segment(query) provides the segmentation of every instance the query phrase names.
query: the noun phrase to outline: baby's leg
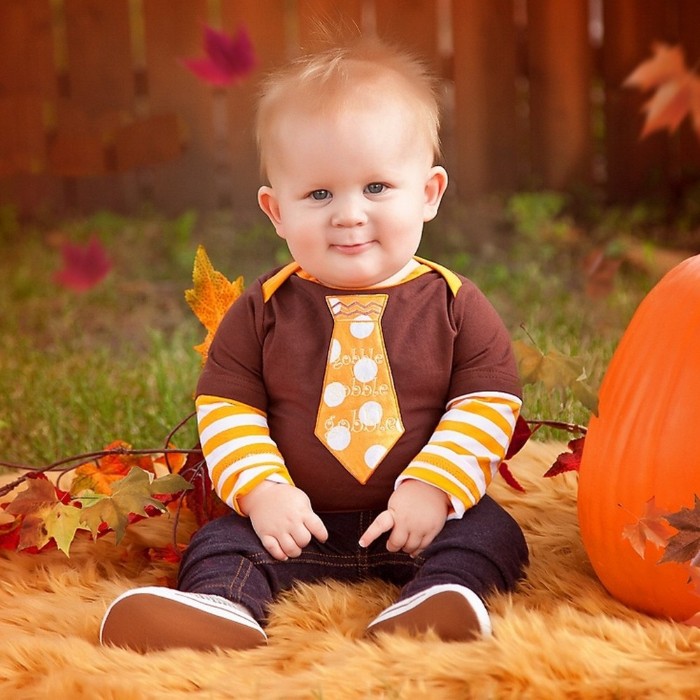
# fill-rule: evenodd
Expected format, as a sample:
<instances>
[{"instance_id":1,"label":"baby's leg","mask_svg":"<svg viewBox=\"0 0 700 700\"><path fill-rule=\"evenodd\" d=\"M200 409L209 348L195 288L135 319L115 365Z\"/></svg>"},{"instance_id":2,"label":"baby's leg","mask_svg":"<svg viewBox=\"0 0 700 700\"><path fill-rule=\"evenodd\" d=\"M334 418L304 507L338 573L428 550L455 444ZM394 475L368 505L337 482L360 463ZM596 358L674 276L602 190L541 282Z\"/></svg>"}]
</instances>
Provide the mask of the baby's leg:
<instances>
[{"instance_id":1,"label":"baby's leg","mask_svg":"<svg viewBox=\"0 0 700 700\"><path fill-rule=\"evenodd\" d=\"M402 588L399 600L375 619L369 626L369 633L400 630L418 632L433 628L441 638L448 640L463 640L491 634L491 623L483 598L492 592L512 590L521 577L528 562L527 546L521 529L508 513L487 496L458 520L448 520L441 532L418 559L419 567L414 578Z\"/></svg>"}]
</instances>

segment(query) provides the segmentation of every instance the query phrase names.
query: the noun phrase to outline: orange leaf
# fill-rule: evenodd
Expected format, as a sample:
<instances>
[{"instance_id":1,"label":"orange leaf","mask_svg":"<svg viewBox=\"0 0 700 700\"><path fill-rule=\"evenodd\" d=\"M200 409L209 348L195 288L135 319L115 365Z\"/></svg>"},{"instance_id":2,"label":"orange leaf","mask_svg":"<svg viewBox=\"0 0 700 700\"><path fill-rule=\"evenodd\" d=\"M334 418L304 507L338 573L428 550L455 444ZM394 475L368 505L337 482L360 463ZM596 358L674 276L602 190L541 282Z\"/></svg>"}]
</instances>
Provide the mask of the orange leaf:
<instances>
[{"instance_id":1,"label":"orange leaf","mask_svg":"<svg viewBox=\"0 0 700 700\"><path fill-rule=\"evenodd\" d=\"M700 78L686 67L683 51L679 46L672 46L662 43L658 43L653 46L654 56L640 64L624 81L624 86L637 88L643 91L654 89L654 94L646 103L643 108L646 113L646 120L641 134L642 138L656 131L665 130L673 133L686 116L690 115L696 132L700 135Z\"/></svg>"},{"instance_id":2,"label":"orange leaf","mask_svg":"<svg viewBox=\"0 0 700 700\"><path fill-rule=\"evenodd\" d=\"M681 47L669 45L658 41L653 46L653 57L641 63L625 80L623 84L626 87L635 87L645 91L679 78L687 73L685 62L684 53Z\"/></svg>"},{"instance_id":3,"label":"orange leaf","mask_svg":"<svg viewBox=\"0 0 700 700\"><path fill-rule=\"evenodd\" d=\"M55 487L46 478L34 478L28 480L26 490L19 493L7 508L7 512L17 516L21 523L17 548L21 550L34 547L40 549L48 543L50 538L46 525L46 519L52 510L59 502Z\"/></svg>"},{"instance_id":4,"label":"orange leaf","mask_svg":"<svg viewBox=\"0 0 700 700\"><path fill-rule=\"evenodd\" d=\"M667 514L655 506L655 496L647 501L644 513L636 522L625 527L622 534L623 538L628 540L637 554L644 560L647 541L655 545L662 548L666 546L670 535L670 530L665 521Z\"/></svg>"},{"instance_id":5,"label":"orange leaf","mask_svg":"<svg viewBox=\"0 0 700 700\"><path fill-rule=\"evenodd\" d=\"M194 288L185 292L185 298L188 304L208 332L204 342L194 348L206 359L212 339L224 315L233 302L242 294L244 285L242 277L238 277L235 281L231 282L221 273L214 269L203 246L199 246L195 258L193 273Z\"/></svg>"},{"instance_id":6,"label":"orange leaf","mask_svg":"<svg viewBox=\"0 0 700 700\"><path fill-rule=\"evenodd\" d=\"M646 120L642 132L642 138L655 131L666 129L670 132L674 132L682 121L691 112L692 96L697 80L692 74L687 74L677 79L670 81L658 87L653 97L645 104Z\"/></svg>"},{"instance_id":7,"label":"orange leaf","mask_svg":"<svg viewBox=\"0 0 700 700\"><path fill-rule=\"evenodd\" d=\"M131 455L120 452L131 449L131 445L122 441L114 441L105 447L105 451L113 450L114 452L98 459L79 466L75 471L75 475L71 487L72 494L76 495L88 490L107 495L112 495L112 483L127 476L133 467L138 467L157 476L162 476L170 472L177 473L184 464L186 455L180 454L173 454Z\"/></svg>"}]
</instances>

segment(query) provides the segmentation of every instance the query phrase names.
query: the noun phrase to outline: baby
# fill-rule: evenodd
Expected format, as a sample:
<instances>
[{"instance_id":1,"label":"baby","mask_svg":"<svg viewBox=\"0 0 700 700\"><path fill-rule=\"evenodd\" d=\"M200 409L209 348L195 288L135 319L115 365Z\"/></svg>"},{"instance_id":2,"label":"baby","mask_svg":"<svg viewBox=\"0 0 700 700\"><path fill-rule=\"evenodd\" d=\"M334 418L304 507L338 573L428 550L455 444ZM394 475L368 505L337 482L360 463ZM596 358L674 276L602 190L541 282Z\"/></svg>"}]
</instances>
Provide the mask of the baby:
<instances>
[{"instance_id":1,"label":"baby","mask_svg":"<svg viewBox=\"0 0 700 700\"><path fill-rule=\"evenodd\" d=\"M263 275L232 306L218 329L197 387L196 405L201 444L216 492L233 511L203 526L193 537L180 566L177 590L149 586L128 591L112 602L102 623L101 642L143 650L175 647L243 649L266 643L266 612L276 596L297 582L381 580L401 586L397 601L367 623L367 634L434 631L442 640L470 640L492 633L485 599L491 592L513 590L529 558L523 534L513 519L484 492L506 453L521 405L519 381L507 331L491 305L471 282L438 264L416 257L424 223L435 218L449 179L439 164L438 110L434 81L419 60L376 39L365 39L302 57L267 78L258 107L257 137L265 185L259 189L258 203L288 246L294 262Z\"/></svg>"}]
</instances>

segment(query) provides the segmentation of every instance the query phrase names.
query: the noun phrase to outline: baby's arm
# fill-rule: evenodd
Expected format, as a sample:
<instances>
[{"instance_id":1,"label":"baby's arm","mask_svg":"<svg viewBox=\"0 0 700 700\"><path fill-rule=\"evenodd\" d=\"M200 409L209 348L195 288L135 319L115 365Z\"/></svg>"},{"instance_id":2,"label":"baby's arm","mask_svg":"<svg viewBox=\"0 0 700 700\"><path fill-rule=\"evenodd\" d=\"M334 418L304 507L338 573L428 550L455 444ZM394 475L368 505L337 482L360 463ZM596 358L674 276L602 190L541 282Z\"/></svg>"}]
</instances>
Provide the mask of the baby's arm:
<instances>
[{"instance_id":1,"label":"baby's arm","mask_svg":"<svg viewBox=\"0 0 700 700\"><path fill-rule=\"evenodd\" d=\"M361 546L367 546L382 533L393 530L387 545L391 552L398 543L403 543L399 548L414 556L427 546L442 528L447 517L461 518L465 511L477 503L484 494L508 448L521 404L517 397L500 391L465 395L451 402L428 443L397 479L395 492L389 500L387 510L379 515L360 539ZM435 528L434 519L439 511L438 502L429 489L416 490L418 482L440 494L447 502L439 527ZM423 518L430 518L432 525L427 529ZM411 487L414 493L403 491L410 484L417 484Z\"/></svg>"},{"instance_id":2,"label":"baby's arm","mask_svg":"<svg viewBox=\"0 0 700 700\"><path fill-rule=\"evenodd\" d=\"M239 514L248 516L265 549L278 560L298 556L313 536L323 541L328 537L325 526L312 509L307 495L294 486L277 446L270 436L265 414L245 404L217 397L199 396L196 402L200 441L214 487L218 496Z\"/></svg>"}]
</instances>

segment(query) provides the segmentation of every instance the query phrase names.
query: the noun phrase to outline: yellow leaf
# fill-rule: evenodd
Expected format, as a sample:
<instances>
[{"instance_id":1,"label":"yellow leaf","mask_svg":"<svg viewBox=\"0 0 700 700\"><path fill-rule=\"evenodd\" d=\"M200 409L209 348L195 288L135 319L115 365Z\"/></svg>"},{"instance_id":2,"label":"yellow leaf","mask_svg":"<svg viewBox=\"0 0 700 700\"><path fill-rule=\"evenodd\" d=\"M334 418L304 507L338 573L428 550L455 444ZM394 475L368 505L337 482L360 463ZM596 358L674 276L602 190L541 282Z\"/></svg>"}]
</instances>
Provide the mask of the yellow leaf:
<instances>
[{"instance_id":1,"label":"yellow leaf","mask_svg":"<svg viewBox=\"0 0 700 700\"><path fill-rule=\"evenodd\" d=\"M71 505L66 505L60 502L55 504L44 520L47 535L55 540L58 549L68 556L71 543L73 542L77 529L87 529L81 522L81 509Z\"/></svg>"},{"instance_id":2,"label":"yellow leaf","mask_svg":"<svg viewBox=\"0 0 700 700\"><path fill-rule=\"evenodd\" d=\"M215 271L203 246L199 246L195 258L193 272L193 278L194 288L185 291L185 298L188 304L207 331L207 336L202 344L194 347L201 354L204 362L207 356L212 339L224 315L234 301L242 294L244 286L243 278L239 277L233 282L228 280L220 271Z\"/></svg>"}]
</instances>

